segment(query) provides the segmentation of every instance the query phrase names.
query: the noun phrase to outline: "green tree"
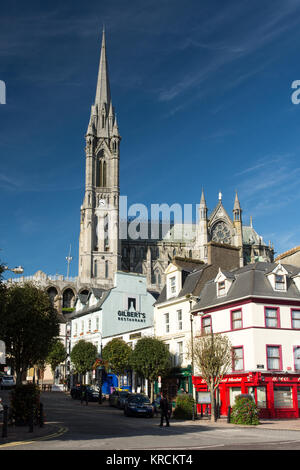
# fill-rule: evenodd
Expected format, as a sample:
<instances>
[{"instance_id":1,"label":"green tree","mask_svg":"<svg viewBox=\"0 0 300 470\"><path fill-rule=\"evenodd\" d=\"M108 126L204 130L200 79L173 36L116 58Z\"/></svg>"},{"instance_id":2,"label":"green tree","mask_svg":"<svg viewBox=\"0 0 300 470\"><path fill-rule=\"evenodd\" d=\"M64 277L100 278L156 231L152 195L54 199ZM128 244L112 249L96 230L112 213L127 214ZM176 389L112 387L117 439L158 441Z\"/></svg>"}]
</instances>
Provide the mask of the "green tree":
<instances>
[{"instance_id":1,"label":"green tree","mask_svg":"<svg viewBox=\"0 0 300 470\"><path fill-rule=\"evenodd\" d=\"M210 334L200 336L193 340L193 350L194 362L201 376L205 381L210 392L211 400L211 420L216 420L215 405L215 392L219 385L223 377L228 371L231 368L234 357L232 350L232 346L227 336L219 334L215 334L211 332Z\"/></svg>"},{"instance_id":2,"label":"green tree","mask_svg":"<svg viewBox=\"0 0 300 470\"><path fill-rule=\"evenodd\" d=\"M102 358L108 362L109 367L112 371L112 372L118 376L118 387L120 384L120 375L126 373L124 372L130 368L130 357L132 350L130 346L123 340L119 338L115 338L108 342L105 346L102 351Z\"/></svg>"},{"instance_id":3,"label":"green tree","mask_svg":"<svg viewBox=\"0 0 300 470\"><path fill-rule=\"evenodd\" d=\"M153 337L144 337L137 341L136 345L131 355L130 362L132 369L147 379L151 385L151 399L153 402L154 396L154 381L157 380L158 376L163 376L170 370L170 355L166 344L162 341Z\"/></svg>"},{"instance_id":4,"label":"green tree","mask_svg":"<svg viewBox=\"0 0 300 470\"><path fill-rule=\"evenodd\" d=\"M16 380L17 384L21 384L23 374L25 374L28 368L32 367L37 363L46 359L52 344L53 339L59 335L59 322L57 313L55 309L52 305L48 295L44 290L31 283L26 283L22 285L14 284L6 289L4 308L0 308L0 339L4 341L6 346L6 353L16 373Z\"/></svg>"},{"instance_id":5,"label":"green tree","mask_svg":"<svg viewBox=\"0 0 300 470\"><path fill-rule=\"evenodd\" d=\"M53 374L54 375L56 367L60 364L66 360L67 354L66 350L64 346L59 338L56 338L53 342L52 346L46 360L47 363L50 364Z\"/></svg>"},{"instance_id":6,"label":"green tree","mask_svg":"<svg viewBox=\"0 0 300 470\"><path fill-rule=\"evenodd\" d=\"M96 346L91 343L84 340L80 340L73 348L70 355L71 360L75 368L75 371L80 374L85 375L88 371L92 370L93 364L95 363L97 356L97 350Z\"/></svg>"}]
</instances>

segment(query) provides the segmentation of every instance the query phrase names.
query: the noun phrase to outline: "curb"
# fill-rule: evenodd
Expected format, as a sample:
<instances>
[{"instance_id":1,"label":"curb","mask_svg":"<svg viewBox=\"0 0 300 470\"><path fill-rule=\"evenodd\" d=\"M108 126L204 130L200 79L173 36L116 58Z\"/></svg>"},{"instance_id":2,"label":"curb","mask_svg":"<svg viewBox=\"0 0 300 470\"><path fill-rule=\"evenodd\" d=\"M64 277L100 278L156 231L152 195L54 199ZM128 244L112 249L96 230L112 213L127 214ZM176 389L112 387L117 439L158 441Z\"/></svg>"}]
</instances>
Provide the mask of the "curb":
<instances>
[{"instance_id":1,"label":"curb","mask_svg":"<svg viewBox=\"0 0 300 470\"><path fill-rule=\"evenodd\" d=\"M15 431L11 435L6 438L2 438L2 443L0 439L0 450L4 448L22 445L26 445L38 441L46 440L54 438L59 437L67 432L68 428L63 426L45 425L48 429L43 430L46 432L41 435L36 435L31 437L29 434L35 434L24 430L20 430L19 437Z\"/></svg>"}]
</instances>

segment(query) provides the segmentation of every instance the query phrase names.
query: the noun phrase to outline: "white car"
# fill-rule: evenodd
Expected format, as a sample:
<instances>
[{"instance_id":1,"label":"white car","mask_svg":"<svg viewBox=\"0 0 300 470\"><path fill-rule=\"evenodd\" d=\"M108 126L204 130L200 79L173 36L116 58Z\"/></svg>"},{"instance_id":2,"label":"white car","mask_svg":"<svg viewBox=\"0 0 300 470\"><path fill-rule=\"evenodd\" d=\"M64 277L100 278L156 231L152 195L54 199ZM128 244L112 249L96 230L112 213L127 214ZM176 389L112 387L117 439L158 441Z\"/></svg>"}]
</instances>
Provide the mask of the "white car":
<instances>
[{"instance_id":1,"label":"white car","mask_svg":"<svg viewBox=\"0 0 300 470\"><path fill-rule=\"evenodd\" d=\"M13 376L10 376L6 375L8 376L3 376L1 382L1 389L10 387L14 387L16 384Z\"/></svg>"}]
</instances>

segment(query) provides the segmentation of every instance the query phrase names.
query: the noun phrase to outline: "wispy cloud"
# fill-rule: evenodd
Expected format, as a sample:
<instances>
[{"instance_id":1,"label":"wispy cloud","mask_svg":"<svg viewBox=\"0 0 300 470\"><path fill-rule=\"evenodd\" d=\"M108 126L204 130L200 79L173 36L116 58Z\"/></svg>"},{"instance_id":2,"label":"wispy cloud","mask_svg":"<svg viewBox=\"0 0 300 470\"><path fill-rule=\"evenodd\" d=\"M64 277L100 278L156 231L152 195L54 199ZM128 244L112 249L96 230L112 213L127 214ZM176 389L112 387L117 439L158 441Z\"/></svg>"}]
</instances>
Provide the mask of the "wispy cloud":
<instances>
[{"instance_id":1,"label":"wispy cloud","mask_svg":"<svg viewBox=\"0 0 300 470\"><path fill-rule=\"evenodd\" d=\"M185 71L179 79L176 74L174 83L158 90L158 100L165 102L171 102L192 90L196 92L193 98L199 99L198 92L204 84L210 84L211 79L224 67L245 58L269 44L299 24L299 18L300 4L294 1L289 0L284 3L280 3L265 16L255 17L248 20L247 11L244 3L244 16L239 19L240 11L231 6L223 8L218 17L218 21L214 22L209 30L207 41L205 41L205 37L200 40L194 37L195 31L191 31L191 36L185 39L180 48L184 50L194 47L211 52L209 59L205 55L205 61L199 58L199 63L192 68L180 67L179 72ZM219 86L232 87L237 86L253 75L260 72L273 60L270 56L266 62L265 58L254 68L237 76L231 75L231 81L226 84L223 79L218 81ZM211 38L213 31L217 34L228 32L229 40L225 36L222 41L217 42ZM235 29L236 25L232 24L232 29L225 29L230 18L238 24L239 28ZM185 104L174 106L174 113L182 108Z\"/></svg>"},{"instance_id":2,"label":"wispy cloud","mask_svg":"<svg viewBox=\"0 0 300 470\"><path fill-rule=\"evenodd\" d=\"M260 216L264 214L281 213L288 206L295 203L295 201L300 200L300 189L299 185L300 171L300 167L296 165L297 160L294 155L288 153L280 155L271 155L259 160L253 165L233 175L239 178L238 191L246 211L251 207L251 215Z\"/></svg>"}]
</instances>

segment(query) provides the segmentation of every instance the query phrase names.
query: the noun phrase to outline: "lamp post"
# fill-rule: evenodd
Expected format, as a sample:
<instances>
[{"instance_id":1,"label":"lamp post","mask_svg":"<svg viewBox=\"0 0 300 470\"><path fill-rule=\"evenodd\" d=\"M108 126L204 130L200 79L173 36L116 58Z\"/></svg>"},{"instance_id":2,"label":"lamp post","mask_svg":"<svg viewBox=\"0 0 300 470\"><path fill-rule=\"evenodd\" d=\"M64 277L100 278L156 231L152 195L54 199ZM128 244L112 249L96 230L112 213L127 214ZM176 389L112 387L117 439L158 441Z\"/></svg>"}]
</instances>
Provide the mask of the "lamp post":
<instances>
[{"instance_id":1,"label":"lamp post","mask_svg":"<svg viewBox=\"0 0 300 470\"><path fill-rule=\"evenodd\" d=\"M191 369L192 378L194 375L194 360L193 339L193 322L194 318L192 312L192 306L193 300L197 301L200 299L199 298L192 295L193 294L188 294L187 293L186 298L189 302L190 306L189 308L190 314L190 324L191 328L190 332L191 340L191 364L192 370ZM196 408L193 404L193 407L192 420L196 420ZM193 383L192 384L192 394L196 404L195 389Z\"/></svg>"}]
</instances>

